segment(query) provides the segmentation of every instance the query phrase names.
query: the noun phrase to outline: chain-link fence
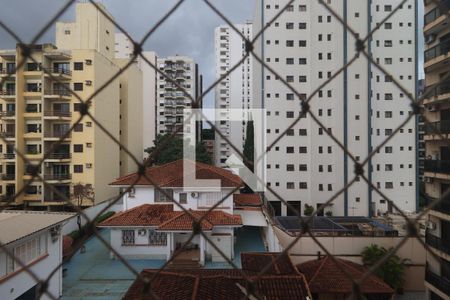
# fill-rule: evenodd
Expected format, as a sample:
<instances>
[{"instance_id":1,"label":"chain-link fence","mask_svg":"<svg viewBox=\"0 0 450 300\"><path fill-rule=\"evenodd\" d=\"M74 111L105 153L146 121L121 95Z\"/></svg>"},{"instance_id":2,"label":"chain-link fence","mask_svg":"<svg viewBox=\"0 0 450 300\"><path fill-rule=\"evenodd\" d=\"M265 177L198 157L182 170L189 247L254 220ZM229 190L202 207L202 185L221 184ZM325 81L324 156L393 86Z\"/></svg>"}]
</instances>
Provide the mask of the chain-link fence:
<instances>
[{"instance_id":1,"label":"chain-link fence","mask_svg":"<svg viewBox=\"0 0 450 300\"><path fill-rule=\"evenodd\" d=\"M270 144L266 151L272 149L286 134L289 130L302 121L307 113L347 156L354 165L354 177L339 190L309 217L301 218L299 212L269 186L265 188L297 215L302 226L302 231L282 252L287 253L306 234L310 235L320 248L336 262L336 264L354 285L354 289L350 298L365 299L359 286L398 250L410 238L416 238L427 251L429 247L423 241L418 230L417 223L431 209L442 201L450 193L450 189L422 210L414 219L410 219L396 204L395 199L391 199L367 178L364 171L370 161L380 149L393 139L403 126L418 116L422 116L428 131L438 136L450 146L449 142L436 126L428 120L423 109L422 102L433 93L432 89L426 90L420 98L416 98L415 91L409 91L381 65L375 61L367 50L367 46L375 32L389 20L395 17L396 13L408 0L398 1L394 9L364 37L348 25L344 20L326 1L317 0L345 29L356 41L355 48L358 53L329 78L317 86L307 99L301 101L302 114ZM392 78L392 83L410 100L412 113L407 116L396 129L361 162L345 147L343 142L333 135L312 111L312 100L321 89L325 87L356 61L361 59L368 60L375 69ZM339 264L327 248L315 238L308 225L316 214L330 204L356 181L357 177L362 178L372 190L388 201L392 206L404 219L407 225L407 235L381 259L367 270L364 276L356 280ZM204 0L204 3L239 35L245 40L245 56L203 92L196 100L175 80L170 77L142 55L143 45L148 39L173 13L179 9L184 0L180 0L150 28L140 41L135 40L124 28L103 11L94 1L90 0L91 4L97 7L98 11L115 24L119 31L125 34L134 45L134 50L129 62L86 99L82 99L76 92L65 85L61 85L80 105L80 115L67 132L44 153L39 165L54 152L77 125L86 118L90 118L100 129L134 160L139 175L133 183L98 213L97 217L108 211L124 194L129 192L142 177L152 183L152 179L146 175L145 168L152 163L156 155L165 147L169 140L157 147L144 162L137 158L100 123L90 111L90 105L93 99L122 74L139 57L167 81L177 87L191 102L192 108L198 108L204 96L210 92L236 69L250 56L268 72L279 78L283 85L300 99L301 95L275 68L267 64L253 51L256 41L296 0L291 0L286 2L276 15L265 24L260 31L255 33L252 40L246 40L242 34L218 8L210 1ZM124 264L129 271L145 284L145 297L160 299L152 290L152 282L160 272L177 257L183 248L191 242L196 235L200 235L235 269L240 270L209 238L202 230L201 223L207 214L199 218L194 215L155 183L155 189L168 198L181 210L192 218L192 233L189 238L160 269L149 278L141 276L139 271L133 268L100 234L94 222L95 218L90 218L66 196L46 182L36 167L31 169L31 179L27 180L22 188L2 203L2 210L15 201L16 197L22 194L33 181L41 181L44 186L60 197L79 214L87 220L87 229ZM10 70L0 81L1 86L30 60L38 63L33 57L33 46L49 29L60 16L75 4L76 0L70 0L56 13L31 41L25 43L9 25L0 20L0 27L16 40L23 59L17 62L14 70ZM57 299L59 295L52 295L47 289L49 280L63 265L57 266L46 279L42 280L10 251L6 245L0 244L0 248L16 263L24 269L39 285L39 295L46 294L53 299ZM241 270L242 277L247 281L246 298L260 298L255 287L258 276L250 278ZM244 156L214 124L203 115L204 119L218 135L230 145L237 154L247 163ZM215 209L230 195L244 186L239 186L209 209L208 213ZM25 163L30 163L24 153L14 148L17 156ZM60 78L54 76L50 70L42 70L55 82L62 83ZM441 11L450 15L448 9L443 2L434 0L435 4L442 7ZM264 268L258 275L264 275L273 265L276 260ZM0 134L0 138L7 144L16 145ZM449 80L450 72L441 78L441 82ZM441 260L433 251L429 251L437 260ZM176 137L176 131L169 136Z\"/></svg>"}]
</instances>

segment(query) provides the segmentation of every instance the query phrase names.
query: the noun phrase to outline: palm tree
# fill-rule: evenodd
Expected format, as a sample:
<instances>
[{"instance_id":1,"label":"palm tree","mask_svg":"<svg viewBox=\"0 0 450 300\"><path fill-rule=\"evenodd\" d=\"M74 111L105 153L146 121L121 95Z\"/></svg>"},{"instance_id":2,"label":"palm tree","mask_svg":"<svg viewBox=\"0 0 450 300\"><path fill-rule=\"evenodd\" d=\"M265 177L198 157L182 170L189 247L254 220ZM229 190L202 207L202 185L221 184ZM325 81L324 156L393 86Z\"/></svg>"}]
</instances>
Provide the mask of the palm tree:
<instances>
[{"instance_id":1,"label":"palm tree","mask_svg":"<svg viewBox=\"0 0 450 300\"><path fill-rule=\"evenodd\" d=\"M404 276L406 265L406 263L410 260L406 259L401 259L398 255L394 254L389 257L380 267L375 270L375 274L388 284L394 289L398 292L401 292L405 281ZM361 254L364 265L370 266L374 265L385 256L386 256L391 249L387 249L374 244L365 247Z\"/></svg>"}]
</instances>

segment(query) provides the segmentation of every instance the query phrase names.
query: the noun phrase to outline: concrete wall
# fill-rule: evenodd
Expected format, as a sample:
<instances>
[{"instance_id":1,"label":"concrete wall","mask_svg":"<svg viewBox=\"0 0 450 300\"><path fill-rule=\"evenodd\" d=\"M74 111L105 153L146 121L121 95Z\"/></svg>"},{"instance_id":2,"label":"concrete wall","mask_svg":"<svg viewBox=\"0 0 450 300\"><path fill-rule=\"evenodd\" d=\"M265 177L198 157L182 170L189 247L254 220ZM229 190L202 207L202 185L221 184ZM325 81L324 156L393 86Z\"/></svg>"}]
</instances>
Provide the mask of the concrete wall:
<instances>
[{"instance_id":1,"label":"concrete wall","mask_svg":"<svg viewBox=\"0 0 450 300\"><path fill-rule=\"evenodd\" d=\"M36 263L32 264L29 268L41 281L45 280L51 273L62 261L62 240L61 235L56 242L52 241L49 231L47 230L40 234L46 238L46 243L47 251L36 259ZM0 294L2 300L9 300L15 299L31 288L36 285L36 282L27 272L19 270L15 273L10 274L5 277L0 277ZM62 294L62 271L60 267L52 276L48 283L48 291L52 294L52 298L45 294L40 298L45 300L55 298L59 298ZM26 241L36 237L37 234L27 237L7 246L10 250ZM1 252L0 253L0 268L4 268L5 264L6 254Z\"/></svg>"},{"instance_id":2,"label":"concrete wall","mask_svg":"<svg viewBox=\"0 0 450 300\"><path fill-rule=\"evenodd\" d=\"M361 253L365 247L374 244L387 248L395 247L404 237L317 237L317 239L329 252L337 257L353 261L361 264ZM425 290L424 283L426 253L424 248L416 238L408 238L405 244L397 251L397 255L401 258L405 258L410 260L405 273L405 291L421 291ZM325 255L324 251L319 247L311 237L305 236L295 243L289 252L291 258L294 264L299 264L309 260L316 259L319 252L323 255ZM274 231L282 247L286 248L290 243L294 241L295 237L289 235L274 225Z\"/></svg>"}]
</instances>

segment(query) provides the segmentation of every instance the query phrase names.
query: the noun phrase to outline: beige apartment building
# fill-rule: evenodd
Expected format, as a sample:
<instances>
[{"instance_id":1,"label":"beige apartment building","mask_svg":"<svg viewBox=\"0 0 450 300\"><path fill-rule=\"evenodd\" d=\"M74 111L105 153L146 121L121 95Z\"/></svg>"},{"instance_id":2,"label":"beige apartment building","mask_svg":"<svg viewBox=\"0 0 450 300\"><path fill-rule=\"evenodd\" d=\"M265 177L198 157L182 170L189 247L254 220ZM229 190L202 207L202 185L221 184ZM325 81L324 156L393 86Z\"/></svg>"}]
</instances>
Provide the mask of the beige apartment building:
<instances>
[{"instance_id":1,"label":"beige apartment building","mask_svg":"<svg viewBox=\"0 0 450 300\"><path fill-rule=\"evenodd\" d=\"M37 167L46 184L37 180L15 199L14 205L24 207L39 209L60 209L64 198L53 191L52 187L67 197L74 198L73 185L80 183L92 187L95 194L95 202L102 202L118 193L107 184L122 174L136 169L135 164L131 165L124 152L92 119L85 117L70 133L66 134L79 118L81 103L71 90L84 100L88 99L112 77L126 62L114 59L114 24L93 5L89 3L76 3L76 21L72 23L57 22L56 27L56 46L49 44L35 45L32 49L32 59L27 59L21 67L14 69L23 59L20 46L13 50L0 50L0 72L2 77L7 77L9 72L16 71L5 80L0 92L0 131L5 139L0 141L0 193L4 201L21 190L31 177L33 166ZM138 133L142 124L142 114L137 113L142 105L142 80L139 69L132 65L128 70L92 98L89 110L96 120L118 141L122 142L137 158L142 158L142 141L135 137L128 137L128 132ZM15 153L15 148L31 162L27 163ZM85 199L82 206L93 205L93 201ZM65 137L58 147L52 148L62 137ZM44 161L44 153L49 153Z\"/></svg>"},{"instance_id":2,"label":"beige apartment building","mask_svg":"<svg viewBox=\"0 0 450 300\"><path fill-rule=\"evenodd\" d=\"M424 33L426 44L425 48L424 63L426 87L425 91L426 95L424 101L426 118L433 122L439 134L435 134L431 127L427 125L424 138L426 145L426 154L424 176L426 187L426 192L430 200L443 197L450 187L450 142L449 138L450 128L450 79L445 79L450 73L450 28L448 24L449 20L450 0L440 1L440 7L433 1L425 1L425 14ZM427 227L426 242L432 251L427 253L427 268L425 276L425 285L427 289L428 299L450 299L450 197L446 196L442 201L429 212Z\"/></svg>"}]
</instances>

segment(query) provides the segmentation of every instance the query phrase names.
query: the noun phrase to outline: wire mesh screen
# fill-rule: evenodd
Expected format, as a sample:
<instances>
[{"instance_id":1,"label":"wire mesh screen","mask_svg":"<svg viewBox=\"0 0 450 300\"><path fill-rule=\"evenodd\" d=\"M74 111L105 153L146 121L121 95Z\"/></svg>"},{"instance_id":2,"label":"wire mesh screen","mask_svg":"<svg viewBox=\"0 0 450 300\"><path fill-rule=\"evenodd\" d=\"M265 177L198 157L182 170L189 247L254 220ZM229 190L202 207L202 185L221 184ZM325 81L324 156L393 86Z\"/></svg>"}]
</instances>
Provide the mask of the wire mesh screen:
<instances>
[{"instance_id":1,"label":"wire mesh screen","mask_svg":"<svg viewBox=\"0 0 450 300\"><path fill-rule=\"evenodd\" d=\"M282 5L278 13L265 24L260 31L255 33L253 40L247 40L226 16L211 1L205 0L204 3L239 35L245 40L246 55L195 99L175 80L142 55L143 45L149 38L173 13L179 9L184 0L177 1L174 6L163 15L154 26L150 28L141 40L136 40L119 24L101 9L93 0L89 1L124 34L133 42L134 50L129 62L86 99L81 98L76 91L67 86L50 70L43 70L54 82L61 83L61 93L72 96L72 101L79 104L80 116L70 128L62 134L49 150L45 152L39 163L41 165L84 119L88 118L131 157L135 164L139 176L134 183L124 190L107 206L98 213L97 217L101 215L121 199L123 195L131 191L136 183L143 177L148 181L153 183L151 178L146 175L145 168L152 164L155 156L167 143L160 145L151 153L145 163L136 157L109 132L90 110L93 99L100 94L129 67L138 57L190 99L193 108L199 107L203 98L243 63L246 58L250 57L269 73L278 77L285 88L295 94L301 101L302 113L288 128L281 133L267 149L272 148L285 137L288 131L303 120L306 113L328 135L354 165L354 177L343 186L308 217L302 217L297 209L288 202L269 186L265 188L296 214L301 225L301 233L279 254L287 253L304 235L310 235L321 249L334 260L332 253L315 238L308 225L316 214L330 204L355 183L357 177L361 178L371 189L389 202L397 213L401 215L408 226L407 235L379 261L369 268L367 272L357 281L344 268L342 271L354 285L353 294L348 298L365 299L359 286L398 250L410 238L416 238L427 251L429 246L423 242L417 228L417 223L429 210L438 205L450 193L450 189L439 198L428 204L414 219L410 219L396 204L395 199L389 199L365 174L370 159L377 155L377 152L396 136L403 126L420 115L428 131L438 136L447 144L446 135L424 114L423 101L434 93L433 89L426 90L418 99L415 91L406 90L398 79L393 76L368 53L367 48L374 33L389 20L394 19L401 6L405 4L406 0L398 1L389 14L364 37L348 25L342 16L332 9L328 1L317 0L345 30L348 34L356 40L355 47L358 53L315 89L306 99L302 98L301 93L291 84L285 80L286 74L279 73L276 68L268 64L255 53L256 41L283 14L294 4L294 0L288 1ZM412 113L405 117L401 124L362 161L358 161L342 141L332 134L314 113L312 99L321 89L331 82L357 60L368 60L373 67L392 79L392 83L409 99ZM28 188L32 182L41 181L44 186L63 199L67 205L88 221L86 227L104 244L125 267L146 285L144 298L160 299L152 290L152 282L181 251L176 251L162 267L149 278L143 276L105 240L96 227L95 218L90 218L64 194L52 185L47 183L48 179L42 176L37 168L31 168L29 172L31 178L14 194L2 200L2 211ZM31 41L23 41L10 26L0 20L0 27L16 40L22 57L21 61L17 61L15 68L5 70L1 82L1 86L21 69L27 61L38 63L33 57L33 46L45 34L58 18L77 1L71 0L66 3L46 24ZM223 253L221 249L204 233L200 224L208 214L222 203L229 195L224 197L199 218L193 214L163 189L155 183L155 189L172 201L174 205L192 218L192 233L181 249L190 243L194 237L200 235L234 268L239 271L239 267ZM60 296L51 294L47 289L50 278L61 268L62 264L55 268L48 278L42 280L3 243L0 247L16 264L21 266L40 286L38 297L44 294L55 300ZM245 272L241 272L241 276L246 280L247 288L245 298L261 299L255 287L259 276L249 278ZM244 156L217 127L215 123L203 116L212 129L224 140L245 160ZM14 148L15 155L26 164L32 165L24 153ZM434 1L444 12L448 14L448 8L441 1ZM15 146L4 133L0 137L4 143ZM277 261L273 261L258 274L262 276ZM449 79L450 72L439 80L443 83ZM178 132L173 132L170 136L174 138ZM231 192L237 192L243 185ZM9 91L3 91L4 96ZM269 206L264 209L272 210ZM428 251L433 255L434 251Z\"/></svg>"}]
</instances>

